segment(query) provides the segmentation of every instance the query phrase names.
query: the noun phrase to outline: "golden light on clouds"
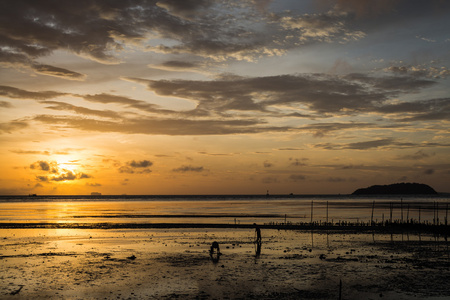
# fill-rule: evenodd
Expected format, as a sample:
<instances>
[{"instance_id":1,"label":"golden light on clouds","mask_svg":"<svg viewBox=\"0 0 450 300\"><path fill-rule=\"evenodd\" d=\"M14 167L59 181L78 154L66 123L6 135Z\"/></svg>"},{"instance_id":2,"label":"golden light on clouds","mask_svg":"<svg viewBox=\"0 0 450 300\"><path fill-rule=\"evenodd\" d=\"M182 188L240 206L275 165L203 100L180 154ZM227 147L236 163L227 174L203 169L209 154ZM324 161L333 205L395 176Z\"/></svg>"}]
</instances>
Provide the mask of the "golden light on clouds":
<instances>
[{"instance_id":1,"label":"golden light on clouds","mask_svg":"<svg viewBox=\"0 0 450 300\"><path fill-rule=\"evenodd\" d=\"M0 194L89 194L96 191L105 194L203 194L276 193L349 193L362 186L406 181L426 183L439 191L445 191L450 175L449 110L449 22L450 4L438 0L409 3L402 1L383 1L374 6L373 1L206 1L65 2L48 5L44 2L19 0L9 3L2 11L0 41L0 162L4 171L0 176Z\"/></svg>"}]
</instances>

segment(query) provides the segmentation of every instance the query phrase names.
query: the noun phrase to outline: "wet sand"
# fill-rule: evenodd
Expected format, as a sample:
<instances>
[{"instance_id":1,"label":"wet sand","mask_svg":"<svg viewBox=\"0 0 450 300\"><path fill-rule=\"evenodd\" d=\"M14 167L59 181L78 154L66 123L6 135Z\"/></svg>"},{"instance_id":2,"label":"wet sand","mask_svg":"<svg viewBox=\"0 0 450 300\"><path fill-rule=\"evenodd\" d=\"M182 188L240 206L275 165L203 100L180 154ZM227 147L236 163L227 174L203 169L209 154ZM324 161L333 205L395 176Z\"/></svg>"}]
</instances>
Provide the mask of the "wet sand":
<instances>
[{"instance_id":1,"label":"wet sand","mask_svg":"<svg viewBox=\"0 0 450 300\"><path fill-rule=\"evenodd\" d=\"M251 228L207 228L79 229L45 228L17 229L0 229L0 299L237 299L339 299L340 280L342 284L342 299L450 299L450 262L449 241L443 237L426 234L349 233L341 232L330 234L324 231L262 229L262 242L260 250L254 242L255 234ZM218 262L213 262L208 254L212 241L219 242L222 254Z\"/></svg>"}]
</instances>

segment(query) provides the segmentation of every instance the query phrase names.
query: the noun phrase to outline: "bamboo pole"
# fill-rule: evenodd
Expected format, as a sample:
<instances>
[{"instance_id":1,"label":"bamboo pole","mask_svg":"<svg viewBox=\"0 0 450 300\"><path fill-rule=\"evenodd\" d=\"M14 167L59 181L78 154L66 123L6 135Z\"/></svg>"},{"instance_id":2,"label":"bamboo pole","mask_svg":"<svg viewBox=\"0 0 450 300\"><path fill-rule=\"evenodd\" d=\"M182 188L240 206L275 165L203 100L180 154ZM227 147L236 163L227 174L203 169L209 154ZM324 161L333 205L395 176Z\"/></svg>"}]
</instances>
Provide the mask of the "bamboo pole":
<instances>
[{"instance_id":1,"label":"bamboo pole","mask_svg":"<svg viewBox=\"0 0 450 300\"><path fill-rule=\"evenodd\" d=\"M419 225L420 223L420 204L419 206Z\"/></svg>"},{"instance_id":2,"label":"bamboo pole","mask_svg":"<svg viewBox=\"0 0 450 300\"><path fill-rule=\"evenodd\" d=\"M393 204L391 201L390 206L390 222L392 225L392 218L393 208Z\"/></svg>"},{"instance_id":3,"label":"bamboo pole","mask_svg":"<svg viewBox=\"0 0 450 300\"><path fill-rule=\"evenodd\" d=\"M436 200L436 220L437 218L436 222L436 225L439 225L439 204Z\"/></svg>"},{"instance_id":4,"label":"bamboo pole","mask_svg":"<svg viewBox=\"0 0 450 300\"><path fill-rule=\"evenodd\" d=\"M371 218L371 226L373 226L373 219L374 211L375 201L373 201L372 209Z\"/></svg>"},{"instance_id":5,"label":"bamboo pole","mask_svg":"<svg viewBox=\"0 0 450 300\"><path fill-rule=\"evenodd\" d=\"M436 203L434 200L433 205L433 225L436 225Z\"/></svg>"},{"instance_id":6,"label":"bamboo pole","mask_svg":"<svg viewBox=\"0 0 450 300\"><path fill-rule=\"evenodd\" d=\"M403 223L403 200L401 197L401 223Z\"/></svg>"},{"instance_id":7,"label":"bamboo pole","mask_svg":"<svg viewBox=\"0 0 450 300\"><path fill-rule=\"evenodd\" d=\"M448 224L448 202L446 205L446 213L445 222L445 226L449 225Z\"/></svg>"},{"instance_id":8,"label":"bamboo pole","mask_svg":"<svg viewBox=\"0 0 450 300\"><path fill-rule=\"evenodd\" d=\"M407 208L407 223L409 223L409 210L410 206L408 203Z\"/></svg>"},{"instance_id":9,"label":"bamboo pole","mask_svg":"<svg viewBox=\"0 0 450 300\"><path fill-rule=\"evenodd\" d=\"M328 226L328 200L327 202L326 205L327 203L326 208L326 222Z\"/></svg>"}]
</instances>

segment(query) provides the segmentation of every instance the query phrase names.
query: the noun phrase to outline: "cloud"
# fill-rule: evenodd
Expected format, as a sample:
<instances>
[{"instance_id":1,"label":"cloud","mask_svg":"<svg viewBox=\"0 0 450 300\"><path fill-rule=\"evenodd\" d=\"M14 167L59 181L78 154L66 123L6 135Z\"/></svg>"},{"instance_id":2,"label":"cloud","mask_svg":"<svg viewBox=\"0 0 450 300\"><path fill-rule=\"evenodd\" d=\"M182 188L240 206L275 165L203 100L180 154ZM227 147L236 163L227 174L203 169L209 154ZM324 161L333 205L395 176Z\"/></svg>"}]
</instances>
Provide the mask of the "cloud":
<instances>
[{"instance_id":1,"label":"cloud","mask_svg":"<svg viewBox=\"0 0 450 300\"><path fill-rule=\"evenodd\" d=\"M261 179L261 182L265 184L274 184L279 183L279 181L277 177L273 177L269 176L270 177L265 177Z\"/></svg>"},{"instance_id":2,"label":"cloud","mask_svg":"<svg viewBox=\"0 0 450 300\"><path fill-rule=\"evenodd\" d=\"M424 142L420 143L406 142L397 141L399 140L392 138L383 138L385 139L380 139L368 141L349 143L345 144L333 143L320 143L313 146L316 148L331 150L341 150L345 149L358 150L362 150L379 149L377 148L386 149L403 149L407 148L428 147L449 147L450 143L438 143Z\"/></svg>"},{"instance_id":3,"label":"cloud","mask_svg":"<svg viewBox=\"0 0 450 300\"><path fill-rule=\"evenodd\" d=\"M108 94L102 93L103 94L87 95L76 95L90 102L106 104L112 103L121 105L143 111L152 113L167 114L174 114L179 113L174 111L162 109L157 105L148 103L144 101L132 99L127 97Z\"/></svg>"},{"instance_id":4,"label":"cloud","mask_svg":"<svg viewBox=\"0 0 450 300\"><path fill-rule=\"evenodd\" d=\"M149 68L150 67L163 70L172 71L196 71L201 70L204 65L200 63L183 61L170 60L172 61L167 61L161 64L155 65L149 65Z\"/></svg>"},{"instance_id":5,"label":"cloud","mask_svg":"<svg viewBox=\"0 0 450 300\"><path fill-rule=\"evenodd\" d=\"M46 171L50 171L50 163L49 163L45 161L38 161L30 165L30 168L33 169L41 170Z\"/></svg>"},{"instance_id":6,"label":"cloud","mask_svg":"<svg viewBox=\"0 0 450 300\"><path fill-rule=\"evenodd\" d=\"M176 168L171 171L176 172L183 173L190 172L201 172L205 171L204 167L203 166L199 166L183 165L182 167Z\"/></svg>"},{"instance_id":7,"label":"cloud","mask_svg":"<svg viewBox=\"0 0 450 300\"><path fill-rule=\"evenodd\" d=\"M36 175L36 180L40 182L49 182L53 181L57 182L62 181L69 181L85 179L92 178L92 176L88 174L81 172L77 172L64 169L60 168L57 162L51 161L52 162L44 161L37 161L29 165L31 170L37 171L42 173L45 175Z\"/></svg>"},{"instance_id":8,"label":"cloud","mask_svg":"<svg viewBox=\"0 0 450 300\"><path fill-rule=\"evenodd\" d=\"M9 133L11 133L15 131L23 129L28 127L29 125L27 122L23 121L8 121L10 122L0 123L0 132Z\"/></svg>"},{"instance_id":9,"label":"cloud","mask_svg":"<svg viewBox=\"0 0 450 300\"><path fill-rule=\"evenodd\" d=\"M19 150L11 150L9 151L16 154L27 155L37 155L35 154L44 155L48 155L52 154L48 151L30 150L23 150L17 149Z\"/></svg>"},{"instance_id":10,"label":"cloud","mask_svg":"<svg viewBox=\"0 0 450 300\"><path fill-rule=\"evenodd\" d=\"M36 179L39 181L44 182L48 182L49 180L48 176L36 176Z\"/></svg>"},{"instance_id":11,"label":"cloud","mask_svg":"<svg viewBox=\"0 0 450 300\"><path fill-rule=\"evenodd\" d=\"M381 18L386 19L386 15L392 18L398 17L398 12L402 12L402 17L405 19L416 19L418 14L427 15L441 13L449 10L450 6L446 1L434 0L425 1L417 0L412 1L408 0L380 0L376 1L368 0L328 0L326 1L332 4L336 4L335 9L338 11L346 12L354 14L358 19L369 18Z\"/></svg>"},{"instance_id":12,"label":"cloud","mask_svg":"<svg viewBox=\"0 0 450 300\"><path fill-rule=\"evenodd\" d=\"M386 104L381 106L374 109L375 112L386 114L392 114L397 116L397 121L403 122L435 120L448 120L450 117L450 98L441 98L439 99L434 99L422 100L411 102L402 102L391 104Z\"/></svg>"},{"instance_id":13,"label":"cloud","mask_svg":"<svg viewBox=\"0 0 450 300\"><path fill-rule=\"evenodd\" d=\"M69 172L63 173L61 174L50 179L53 181L71 181L77 179L77 176L71 171L67 171Z\"/></svg>"},{"instance_id":14,"label":"cloud","mask_svg":"<svg viewBox=\"0 0 450 300\"><path fill-rule=\"evenodd\" d=\"M258 126L265 124L265 122L254 120L198 120L176 119L143 118L127 119L123 119L115 122L84 118L84 119L66 116L39 115L32 118L34 120L46 124L50 124L54 126L68 127L81 130L100 132L119 132L129 134L153 134L178 135L222 135L246 133L253 133L275 131L282 132L290 129L286 127Z\"/></svg>"},{"instance_id":15,"label":"cloud","mask_svg":"<svg viewBox=\"0 0 450 300\"><path fill-rule=\"evenodd\" d=\"M310 160L306 158L301 159L297 159L289 158L290 164L290 166L299 167L305 166L308 165L304 162Z\"/></svg>"},{"instance_id":16,"label":"cloud","mask_svg":"<svg viewBox=\"0 0 450 300\"><path fill-rule=\"evenodd\" d=\"M271 162L267 161L266 160L263 164L264 168L270 168L274 166Z\"/></svg>"},{"instance_id":17,"label":"cloud","mask_svg":"<svg viewBox=\"0 0 450 300\"><path fill-rule=\"evenodd\" d=\"M0 101L0 107L5 108L11 108L13 107L12 104L6 101Z\"/></svg>"},{"instance_id":18,"label":"cloud","mask_svg":"<svg viewBox=\"0 0 450 300\"><path fill-rule=\"evenodd\" d=\"M46 104L50 105L45 107L48 109L63 111L72 111L78 114L88 115L100 117L107 118L117 119L122 117L123 116L119 113L109 110L95 110L83 107L72 105L64 102L52 101L42 101L39 103Z\"/></svg>"},{"instance_id":19,"label":"cloud","mask_svg":"<svg viewBox=\"0 0 450 300\"><path fill-rule=\"evenodd\" d=\"M25 99L40 100L44 100L53 98L66 95L66 93L62 93L53 91L32 92L17 88L8 86L0 86L0 95L6 97L14 99Z\"/></svg>"},{"instance_id":20,"label":"cloud","mask_svg":"<svg viewBox=\"0 0 450 300\"><path fill-rule=\"evenodd\" d=\"M301 104L306 106L313 112L321 114L346 114L357 111L368 111L373 110L389 99L404 93L409 93L418 91L436 84L436 81L415 78L410 76L384 76L378 77L355 73L344 76L317 74L303 74L245 78L228 78L206 81L182 80L147 80L135 78L126 79L146 85L148 89L161 96L177 97L198 103L195 111L207 115L214 113L221 114L232 111L238 111L243 112L254 111L266 113L273 112L276 105L296 105Z\"/></svg>"},{"instance_id":21,"label":"cloud","mask_svg":"<svg viewBox=\"0 0 450 300\"><path fill-rule=\"evenodd\" d=\"M147 167L151 167L154 163L148 160L137 161L133 160L128 162L124 165L120 166L118 170L119 170L120 173L137 174L151 173L152 171Z\"/></svg>"},{"instance_id":22,"label":"cloud","mask_svg":"<svg viewBox=\"0 0 450 300\"><path fill-rule=\"evenodd\" d=\"M414 77L436 78L445 78L450 75L450 71L446 66L440 67L431 67L420 65L416 66L406 65L396 65L385 68L384 71L389 72L400 75L410 75Z\"/></svg>"},{"instance_id":23,"label":"cloud","mask_svg":"<svg viewBox=\"0 0 450 300\"><path fill-rule=\"evenodd\" d=\"M297 182L306 180L306 177L304 175L296 174L291 174L288 179L289 179L289 181Z\"/></svg>"},{"instance_id":24,"label":"cloud","mask_svg":"<svg viewBox=\"0 0 450 300\"><path fill-rule=\"evenodd\" d=\"M431 175L435 173L435 170L433 169L427 169L422 173L426 175Z\"/></svg>"},{"instance_id":25,"label":"cloud","mask_svg":"<svg viewBox=\"0 0 450 300\"><path fill-rule=\"evenodd\" d=\"M281 26L285 29L297 31L296 37L297 36L300 42L314 41L327 42L331 42L334 40L338 40L342 42L346 42L352 40L357 40L364 37L365 33L361 31L353 31L348 29L345 24L345 20L347 19L347 15L334 11L330 11L322 14L307 14L300 16L287 16L281 17L279 21Z\"/></svg>"},{"instance_id":26,"label":"cloud","mask_svg":"<svg viewBox=\"0 0 450 300\"><path fill-rule=\"evenodd\" d=\"M71 80L78 80L83 81L86 77L86 75L82 74L76 72L61 68L59 68L47 65L33 65L33 70L35 70L37 74L38 73L55 77L58 77Z\"/></svg>"},{"instance_id":27,"label":"cloud","mask_svg":"<svg viewBox=\"0 0 450 300\"><path fill-rule=\"evenodd\" d=\"M430 155L421 150L418 151L412 154L404 155L400 155L395 158L398 160L412 160L417 161L415 160L420 160L434 156L434 153Z\"/></svg>"},{"instance_id":28,"label":"cloud","mask_svg":"<svg viewBox=\"0 0 450 300\"><path fill-rule=\"evenodd\" d=\"M138 161L134 161L134 160L128 163L131 167L136 168L144 168L149 167L153 165L153 163L147 160Z\"/></svg>"},{"instance_id":29,"label":"cloud","mask_svg":"<svg viewBox=\"0 0 450 300\"><path fill-rule=\"evenodd\" d=\"M156 3L156 5L169 11L172 15L187 19L192 19L202 13L202 12L213 4L213 1L209 0L186 0L182 1L174 0L163 0L165 1L160 1Z\"/></svg>"}]
</instances>

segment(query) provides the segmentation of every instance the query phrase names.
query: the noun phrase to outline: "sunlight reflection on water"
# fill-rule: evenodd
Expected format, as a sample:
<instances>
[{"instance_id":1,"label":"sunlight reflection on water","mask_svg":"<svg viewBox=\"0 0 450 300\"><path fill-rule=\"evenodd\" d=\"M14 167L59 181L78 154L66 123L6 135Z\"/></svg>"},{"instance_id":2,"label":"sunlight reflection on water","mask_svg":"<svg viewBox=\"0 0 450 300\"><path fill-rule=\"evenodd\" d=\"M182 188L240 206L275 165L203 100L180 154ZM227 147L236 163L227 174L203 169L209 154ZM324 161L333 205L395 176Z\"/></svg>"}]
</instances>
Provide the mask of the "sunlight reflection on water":
<instances>
[{"instance_id":1,"label":"sunlight reflection on water","mask_svg":"<svg viewBox=\"0 0 450 300\"><path fill-rule=\"evenodd\" d=\"M37 223L148 223L216 223L227 224L278 223L289 222L293 223L314 221L315 222L361 221L366 222L372 220L380 222L384 220L404 220L411 219L432 222L434 218L439 218L440 223L444 223L448 215L448 206L450 198L446 197L429 198L423 197L406 198L402 199L398 197L368 198L357 198L340 196L332 197L304 197L300 198L280 197L271 198L257 197L249 199L236 197L220 198L215 197L195 199L191 196L186 201L179 197L172 199L159 200L140 198L138 202L135 198L125 200L121 198L117 199L85 200L65 198L61 200L57 198L42 198L31 201L0 201L0 222ZM435 202L439 203L436 210Z\"/></svg>"}]
</instances>

